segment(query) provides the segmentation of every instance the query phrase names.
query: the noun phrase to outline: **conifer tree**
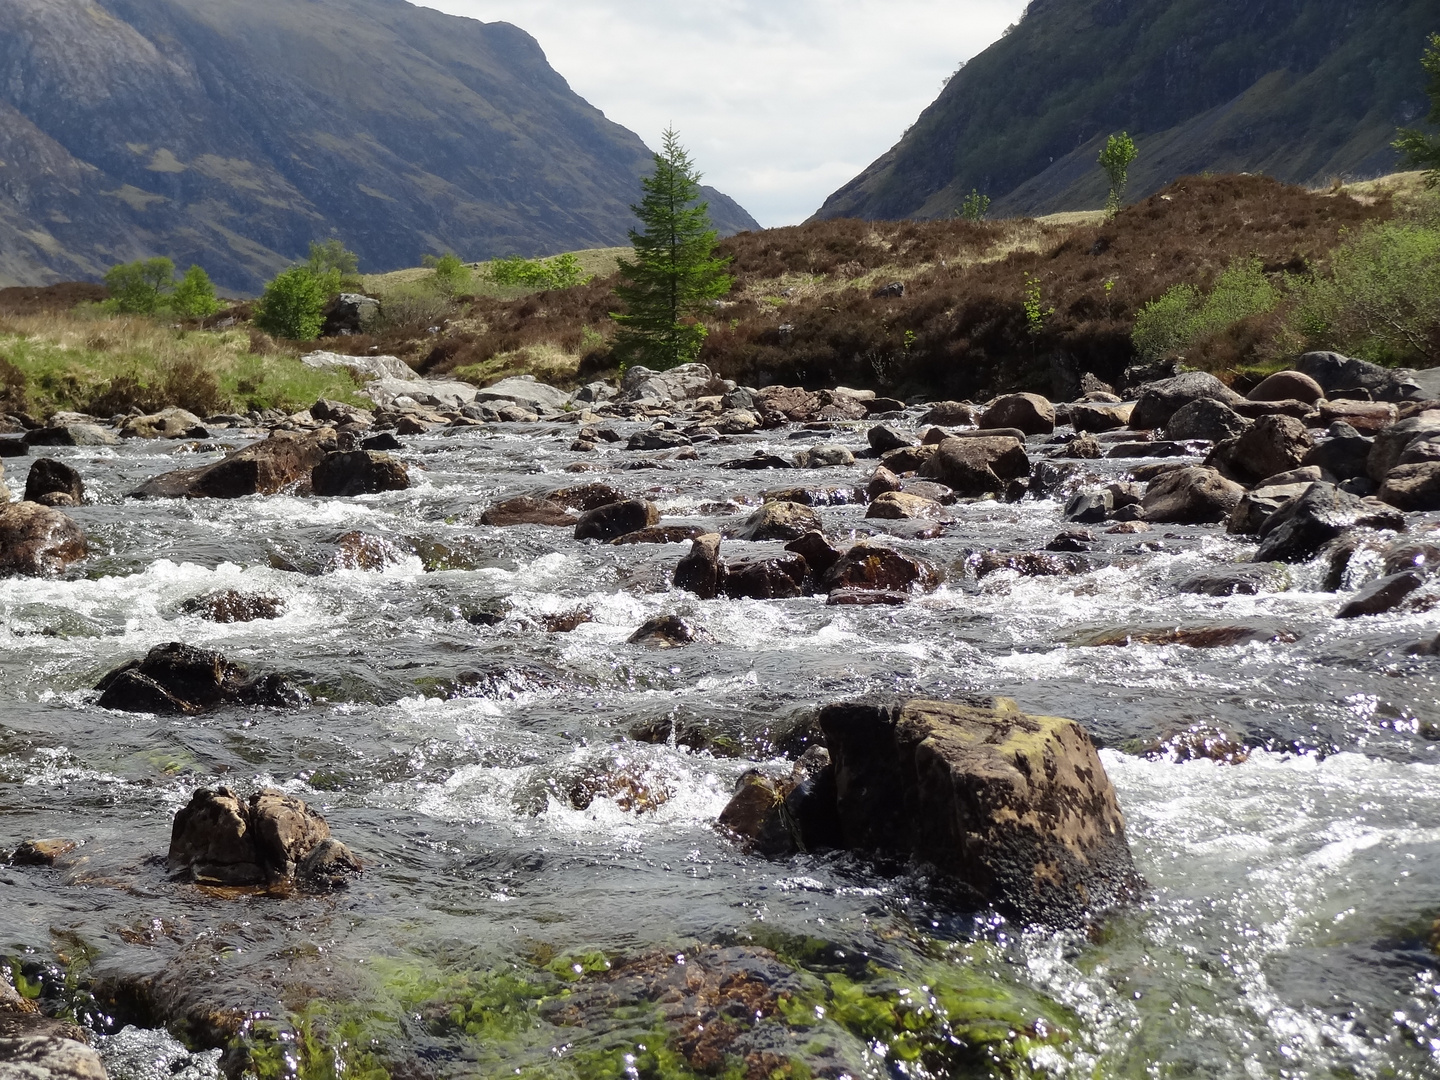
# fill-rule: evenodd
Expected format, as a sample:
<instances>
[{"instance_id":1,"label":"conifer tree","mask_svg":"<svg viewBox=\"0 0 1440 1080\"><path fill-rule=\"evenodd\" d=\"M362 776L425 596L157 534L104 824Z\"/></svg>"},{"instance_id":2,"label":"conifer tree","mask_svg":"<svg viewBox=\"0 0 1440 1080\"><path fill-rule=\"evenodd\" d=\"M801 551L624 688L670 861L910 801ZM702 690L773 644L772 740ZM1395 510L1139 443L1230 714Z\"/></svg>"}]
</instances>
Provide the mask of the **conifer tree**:
<instances>
[{"instance_id":1,"label":"conifer tree","mask_svg":"<svg viewBox=\"0 0 1440 1080\"><path fill-rule=\"evenodd\" d=\"M1399 137L1393 145L1400 151L1406 165L1427 170L1427 186L1440 186L1440 135L1433 135L1419 129L1407 128L1400 130ZM1427 119L1431 124L1440 125L1440 33L1430 34L1427 48L1421 62L1428 76L1427 91L1431 104Z\"/></svg>"},{"instance_id":2,"label":"conifer tree","mask_svg":"<svg viewBox=\"0 0 1440 1080\"><path fill-rule=\"evenodd\" d=\"M729 292L734 279L724 272L729 259L715 256L717 234L710 222L707 203L698 201L700 176L673 129L666 129L661 152L655 155L655 173L642 181L644 194L641 204L632 208L645 230L629 232L636 258L620 261L621 284L615 289L626 310L611 315L620 326L614 351L619 359L663 370L696 359L708 331L697 319L713 301Z\"/></svg>"}]
</instances>

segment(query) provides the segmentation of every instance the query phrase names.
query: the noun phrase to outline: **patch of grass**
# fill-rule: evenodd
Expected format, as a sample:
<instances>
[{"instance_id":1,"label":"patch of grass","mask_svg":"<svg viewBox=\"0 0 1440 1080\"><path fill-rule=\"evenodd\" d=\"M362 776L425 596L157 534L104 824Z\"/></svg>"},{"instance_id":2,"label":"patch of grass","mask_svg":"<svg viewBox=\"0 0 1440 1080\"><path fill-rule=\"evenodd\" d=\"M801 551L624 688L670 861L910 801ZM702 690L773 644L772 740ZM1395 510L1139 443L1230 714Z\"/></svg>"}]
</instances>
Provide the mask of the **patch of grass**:
<instances>
[{"instance_id":1,"label":"patch of grass","mask_svg":"<svg viewBox=\"0 0 1440 1080\"><path fill-rule=\"evenodd\" d=\"M134 406L150 411L175 404L202 415L228 411L275 408L292 411L306 407L321 396L361 404L355 382L346 371L311 369L285 353L255 354L247 330L208 331L170 327L143 317L106 316L91 309L0 317L0 387L5 407L43 417L66 410L109 416Z\"/></svg>"}]
</instances>

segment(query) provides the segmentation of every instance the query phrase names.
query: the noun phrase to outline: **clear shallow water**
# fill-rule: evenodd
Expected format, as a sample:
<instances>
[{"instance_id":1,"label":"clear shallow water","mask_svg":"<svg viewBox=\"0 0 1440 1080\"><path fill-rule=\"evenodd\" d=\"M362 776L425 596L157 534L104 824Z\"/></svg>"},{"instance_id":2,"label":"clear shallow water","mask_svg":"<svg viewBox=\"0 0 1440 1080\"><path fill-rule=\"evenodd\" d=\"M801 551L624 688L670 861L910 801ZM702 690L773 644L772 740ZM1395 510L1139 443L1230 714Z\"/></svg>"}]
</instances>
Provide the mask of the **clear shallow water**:
<instances>
[{"instance_id":1,"label":"clear shallow water","mask_svg":"<svg viewBox=\"0 0 1440 1080\"><path fill-rule=\"evenodd\" d=\"M1319 565L1292 569L1287 591L1220 599L1176 592L1184 576L1248 556L1248 546L1215 530L1163 526L1143 535L1097 535L1093 571L1063 578L974 577L966 562L977 550L1038 550L1062 527L1057 500L961 505L939 539L889 541L940 566L947 584L904 608L826 608L822 599L700 602L667 584L685 545L611 547L576 543L564 529L482 527L478 516L497 497L599 480L656 501L668 522L722 526L741 522L764 488L862 484L870 468L738 474L714 466L759 448L789 454L787 433L699 447L700 461L627 471L642 455L604 448L601 471L569 475L571 426L411 438L412 489L350 500L125 501L121 495L154 473L210 460L150 442L102 452L64 451L99 501L74 512L100 549L71 580L0 580L0 846L47 835L81 840L80 862L61 871L0 867L0 953L85 957L93 974L178 971L237 1003L294 1009L294 984L342 997L376 957L417 958L443 972L488 968L540 952L632 954L771 931L824 938L903 971L917 963L927 935L968 939L976 928L929 906L922 887L840 855L770 863L740 854L712 825L748 760L630 739L632 728L667 721L756 744L797 710L861 695L1008 694L1028 711L1074 716L1100 741L1154 900L1088 939L994 927L978 930L998 970L1075 1011L1081 1024L1062 1053L1036 1059L1070 1075L1364 1077L1440 1076L1439 960L1426 943L1440 897L1440 662L1404 651L1438 629L1433 611L1338 622ZM350 891L326 898L214 897L164 880L170 818L197 785L278 786L316 804L370 870ZM156 718L98 711L90 687L111 668L171 639L217 649L259 671L286 670L311 686L317 702L299 713L231 709L200 718ZM1240 766L1140 759L1122 751L1198 724L1223 729L1257 748ZM1259 640L1223 648L1084 645L1103 632L1218 625L1252 628ZM220 625L183 613L185 601L226 587L283 600L276 620ZM661 652L626 643L643 620L671 612L706 626L714 642ZM394 557L382 572L336 569L335 538L354 529L389 540ZM820 509L831 535L872 531L859 506ZM546 633L544 619L583 610L591 617L569 633ZM464 616L502 600L508 615L495 626L472 625ZM1363 557L1349 585L1378 572L1378 557ZM1123 463L1085 463L1083 471L1114 478ZM1417 538L1437 523L1412 516Z\"/></svg>"}]
</instances>

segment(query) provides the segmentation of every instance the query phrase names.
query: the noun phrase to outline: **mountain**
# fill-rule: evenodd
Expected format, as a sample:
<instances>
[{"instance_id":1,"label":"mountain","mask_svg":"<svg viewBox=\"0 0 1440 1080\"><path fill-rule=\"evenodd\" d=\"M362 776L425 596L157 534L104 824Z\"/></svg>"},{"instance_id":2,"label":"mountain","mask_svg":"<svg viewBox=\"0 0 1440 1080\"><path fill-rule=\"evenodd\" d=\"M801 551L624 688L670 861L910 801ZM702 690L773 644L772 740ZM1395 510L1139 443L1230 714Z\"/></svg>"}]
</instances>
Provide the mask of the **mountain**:
<instances>
[{"instance_id":1,"label":"mountain","mask_svg":"<svg viewBox=\"0 0 1440 1080\"><path fill-rule=\"evenodd\" d=\"M897 145L825 202L816 218L936 218L949 216L972 189L992 197L991 214L1035 214L1102 206L1108 185L1095 161L1109 134L1128 129L1141 154L1131 171L1130 199L1143 197L1183 174L1248 171L1306 185L1379 175L1397 167L1391 146L1397 127L1422 117L1428 107L1420 61L1426 34L1440 29L1440 0L1033 0L1020 21L958 71Z\"/></svg>"},{"instance_id":2,"label":"mountain","mask_svg":"<svg viewBox=\"0 0 1440 1080\"><path fill-rule=\"evenodd\" d=\"M182 267L198 262L226 290L249 292L307 252L309 241L336 235L360 255L362 270L378 272L418 264L422 255L452 250L470 260L514 253L534 255L624 243L652 156L641 140L575 94L529 35L512 25L457 18L395 0L3 0L0 4L0 285L95 278L115 263L163 253ZM733 199L707 189L715 224L726 233L759 227Z\"/></svg>"}]
</instances>

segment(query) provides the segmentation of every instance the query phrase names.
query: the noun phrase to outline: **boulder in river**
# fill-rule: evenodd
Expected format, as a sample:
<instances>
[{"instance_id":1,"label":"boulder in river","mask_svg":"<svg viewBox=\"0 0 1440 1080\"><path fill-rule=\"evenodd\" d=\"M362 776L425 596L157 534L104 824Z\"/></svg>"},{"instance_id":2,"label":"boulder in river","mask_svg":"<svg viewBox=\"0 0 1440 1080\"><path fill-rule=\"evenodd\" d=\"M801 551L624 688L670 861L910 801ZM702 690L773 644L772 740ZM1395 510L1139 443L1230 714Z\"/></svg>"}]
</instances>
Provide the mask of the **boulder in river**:
<instances>
[{"instance_id":1,"label":"boulder in river","mask_svg":"<svg viewBox=\"0 0 1440 1080\"><path fill-rule=\"evenodd\" d=\"M535 411L560 409L570 402L571 394L550 385L537 381L533 375L523 375L505 378L478 391L474 400L478 402L511 403Z\"/></svg>"},{"instance_id":2,"label":"boulder in river","mask_svg":"<svg viewBox=\"0 0 1440 1080\"><path fill-rule=\"evenodd\" d=\"M1246 395L1248 400L1254 402L1273 402L1295 400L1314 405L1326 396L1325 389L1313 378L1299 371L1287 370L1274 373L1263 380Z\"/></svg>"},{"instance_id":3,"label":"boulder in river","mask_svg":"<svg viewBox=\"0 0 1440 1080\"><path fill-rule=\"evenodd\" d=\"M643 499L634 499L600 505L581 514L575 525L575 539L580 540L594 539L607 542L628 534L657 525L660 517L658 509L653 503Z\"/></svg>"},{"instance_id":4,"label":"boulder in river","mask_svg":"<svg viewBox=\"0 0 1440 1080\"><path fill-rule=\"evenodd\" d=\"M226 589L189 599L181 605L180 610L184 613L218 623L227 624L279 618L286 611L286 603L282 598L268 595L243 593L234 589Z\"/></svg>"},{"instance_id":5,"label":"boulder in river","mask_svg":"<svg viewBox=\"0 0 1440 1080\"><path fill-rule=\"evenodd\" d=\"M941 401L930 403L917 422L922 425L938 425L948 427L976 425L981 411L974 405L968 402Z\"/></svg>"},{"instance_id":6,"label":"boulder in river","mask_svg":"<svg viewBox=\"0 0 1440 1080\"><path fill-rule=\"evenodd\" d=\"M856 461L853 454L847 447L831 444L817 446L798 452L795 459L796 468L811 469L851 466Z\"/></svg>"},{"instance_id":7,"label":"boulder in river","mask_svg":"<svg viewBox=\"0 0 1440 1080\"><path fill-rule=\"evenodd\" d=\"M1393 610L1424 583L1423 575L1413 570L1408 570L1370 582L1338 610L1337 618L1346 619L1380 614Z\"/></svg>"},{"instance_id":8,"label":"boulder in river","mask_svg":"<svg viewBox=\"0 0 1440 1080\"><path fill-rule=\"evenodd\" d=\"M1203 372L1188 372L1144 385L1131 415L1130 426L1138 430L1164 427L1181 408L1200 398L1208 398L1232 407L1245 399L1214 376Z\"/></svg>"},{"instance_id":9,"label":"boulder in river","mask_svg":"<svg viewBox=\"0 0 1440 1080\"><path fill-rule=\"evenodd\" d=\"M142 660L132 661L108 673L94 688L102 693L97 705L102 708L167 715L196 714L231 703L276 707L298 707L309 703L309 696L289 678L275 674L253 678L244 666L230 662L222 654L181 643L168 643L153 647Z\"/></svg>"},{"instance_id":10,"label":"boulder in river","mask_svg":"<svg viewBox=\"0 0 1440 1080\"><path fill-rule=\"evenodd\" d=\"M822 591L832 592L838 589L858 589L903 592L934 588L941 581L937 569L922 560L907 555L895 549L863 540L846 549L829 569L825 571L819 582Z\"/></svg>"},{"instance_id":11,"label":"boulder in river","mask_svg":"<svg viewBox=\"0 0 1440 1080\"><path fill-rule=\"evenodd\" d=\"M1021 440L1009 437L949 438L940 443L919 469L921 475L947 485L961 498L1003 493L1010 481L1029 477L1030 463Z\"/></svg>"},{"instance_id":12,"label":"boulder in river","mask_svg":"<svg viewBox=\"0 0 1440 1080\"><path fill-rule=\"evenodd\" d=\"M1440 461L1429 461L1398 465L1389 472L1378 493L1379 499L1404 511L1429 511L1440 510Z\"/></svg>"},{"instance_id":13,"label":"boulder in river","mask_svg":"<svg viewBox=\"0 0 1440 1080\"><path fill-rule=\"evenodd\" d=\"M559 527L569 527L577 522L579 515L569 507L549 499L530 496L517 496L493 504L481 514L481 524L494 527L512 527L522 525L537 525Z\"/></svg>"},{"instance_id":14,"label":"boulder in river","mask_svg":"<svg viewBox=\"0 0 1440 1080\"><path fill-rule=\"evenodd\" d=\"M312 491L316 496L331 497L352 496L407 489L410 485L407 467L387 454L368 450L328 453L312 470Z\"/></svg>"},{"instance_id":15,"label":"boulder in river","mask_svg":"<svg viewBox=\"0 0 1440 1080\"><path fill-rule=\"evenodd\" d=\"M111 446L119 443L119 438L108 429L92 422L80 421L65 421L41 428L32 429L23 436L23 442L28 446L63 446L86 447Z\"/></svg>"},{"instance_id":16,"label":"boulder in river","mask_svg":"<svg viewBox=\"0 0 1440 1080\"><path fill-rule=\"evenodd\" d=\"M1228 439L1216 445L1206 463L1233 479L1253 483L1297 468L1315 444L1303 422L1288 416L1272 414L1260 418L1235 439Z\"/></svg>"},{"instance_id":17,"label":"boulder in river","mask_svg":"<svg viewBox=\"0 0 1440 1080\"><path fill-rule=\"evenodd\" d=\"M1072 404L1070 408L1070 421L1076 432L1089 433L1102 433L1127 427L1133 410L1133 405L1085 402Z\"/></svg>"},{"instance_id":18,"label":"boulder in river","mask_svg":"<svg viewBox=\"0 0 1440 1080\"><path fill-rule=\"evenodd\" d=\"M1224 477L1216 469L1205 467L1184 467L1165 473L1150 484L1141 504L1145 521L1182 524L1198 524L1213 523L1227 520L1245 492L1242 486Z\"/></svg>"},{"instance_id":19,"label":"boulder in river","mask_svg":"<svg viewBox=\"0 0 1440 1080\"><path fill-rule=\"evenodd\" d=\"M1373 440L1361 436L1351 428L1348 434L1333 435L1309 449L1302 461L1303 466L1316 466L1339 481L1368 476L1368 459Z\"/></svg>"},{"instance_id":20,"label":"boulder in river","mask_svg":"<svg viewBox=\"0 0 1440 1080\"><path fill-rule=\"evenodd\" d=\"M1440 436L1440 410L1427 410L1419 414L1386 426L1375 435L1367 461L1368 476L1377 483L1383 483L1395 467L1400 464L1405 452L1412 444Z\"/></svg>"},{"instance_id":21,"label":"boulder in river","mask_svg":"<svg viewBox=\"0 0 1440 1080\"><path fill-rule=\"evenodd\" d=\"M694 593L702 599L714 599L719 593L721 570L719 560L720 534L708 533L693 539L689 554L680 560L675 571L673 581L674 587Z\"/></svg>"},{"instance_id":22,"label":"boulder in river","mask_svg":"<svg viewBox=\"0 0 1440 1080\"><path fill-rule=\"evenodd\" d=\"M202 420L191 412L181 408L172 407L153 414L129 417L121 424L120 433L121 437L150 439L169 438L206 438L209 434Z\"/></svg>"},{"instance_id":23,"label":"boulder in river","mask_svg":"<svg viewBox=\"0 0 1440 1080\"><path fill-rule=\"evenodd\" d=\"M0 507L0 577L16 575L41 576L57 573L86 556L88 548L86 534L75 521L59 510L36 503L26 501Z\"/></svg>"},{"instance_id":24,"label":"boulder in river","mask_svg":"<svg viewBox=\"0 0 1440 1080\"><path fill-rule=\"evenodd\" d=\"M698 641L708 640L710 635L701 627L697 627L682 617L674 614L651 618L627 639L629 644L639 644L662 649L682 647Z\"/></svg>"},{"instance_id":25,"label":"boulder in river","mask_svg":"<svg viewBox=\"0 0 1440 1080\"><path fill-rule=\"evenodd\" d=\"M726 562L720 577L720 587L731 599L779 599L800 596L809 565L800 555L787 552L781 555L750 556Z\"/></svg>"},{"instance_id":26,"label":"boulder in river","mask_svg":"<svg viewBox=\"0 0 1440 1080\"><path fill-rule=\"evenodd\" d=\"M821 521L813 509L795 502L777 500L764 503L760 508L750 515L736 534L737 539L753 541L779 540L787 542L798 538L811 531L823 532Z\"/></svg>"},{"instance_id":27,"label":"boulder in river","mask_svg":"<svg viewBox=\"0 0 1440 1080\"><path fill-rule=\"evenodd\" d=\"M230 789L222 787L215 790L199 789L175 816L166 866L172 875L200 883L230 886L276 885L290 882L339 884L338 873L359 871L359 862L337 841L333 841L325 818L301 800L272 789L260 790L244 802ZM320 858L309 858L324 843L329 842Z\"/></svg>"},{"instance_id":28,"label":"boulder in river","mask_svg":"<svg viewBox=\"0 0 1440 1080\"><path fill-rule=\"evenodd\" d=\"M274 494L289 486L309 481L313 470L334 447L335 435L333 429L323 428L315 432L301 433L275 430L268 438L226 455L221 461L205 466L166 473L149 480L132 494L138 498L236 498L258 494Z\"/></svg>"},{"instance_id":29,"label":"boulder in river","mask_svg":"<svg viewBox=\"0 0 1440 1080\"><path fill-rule=\"evenodd\" d=\"M1329 483L1317 482L1309 485L1304 492L1290 499L1265 521L1261 529L1262 542L1253 561L1297 563L1312 559L1328 543L1357 526L1400 530L1404 528L1403 514L1374 500L1367 501L1346 492Z\"/></svg>"},{"instance_id":30,"label":"boulder in river","mask_svg":"<svg viewBox=\"0 0 1440 1080\"><path fill-rule=\"evenodd\" d=\"M1047 435L1054 432L1056 421L1055 408L1047 398L1034 393L1015 393L999 397L986 410L980 422L982 427L991 429L1012 427L1021 430L1027 435Z\"/></svg>"},{"instance_id":31,"label":"boulder in river","mask_svg":"<svg viewBox=\"0 0 1440 1080\"><path fill-rule=\"evenodd\" d=\"M1209 398L1197 398L1176 411L1165 424L1165 434L1168 439L1181 440L1199 439L1217 443L1242 434L1253 424L1222 402Z\"/></svg>"},{"instance_id":32,"label":"boulder in river","mask_svg":"<svg viewBox=\"0 0 1440 1080\"><path fill-rule=\"evenodd\" d=\"M915 445L915 438L905 435L892 425L888 424L881 424L870 428L867 434L867 441L872 450L878 454L883 454L889 451Z\"/></svg>"},{"instance_id":33,"label":"boulder in river","mask_svg":"<svg viewBox=\"0 0 1440 1080\"><path fill-rule=\"evenodd\" d=\"M80 474L71 466L64 462L50 458L40 458L32 462L26 481L24 500L50 506L77 506L84 502L84 485Z\"/></svg>"},{"instance_id":34,"label":"boulder in river","mask_svg":"<svg viewBox=\"0 0 1440 1080\"><path fill-rule=\"evenodd\" d=\"M869 519L902 520L913 520L941 517L945 512L944 506L936 501L916 494L892 491L881 494L869 504L865 517Z\"/></svg>"}]
</instances>

